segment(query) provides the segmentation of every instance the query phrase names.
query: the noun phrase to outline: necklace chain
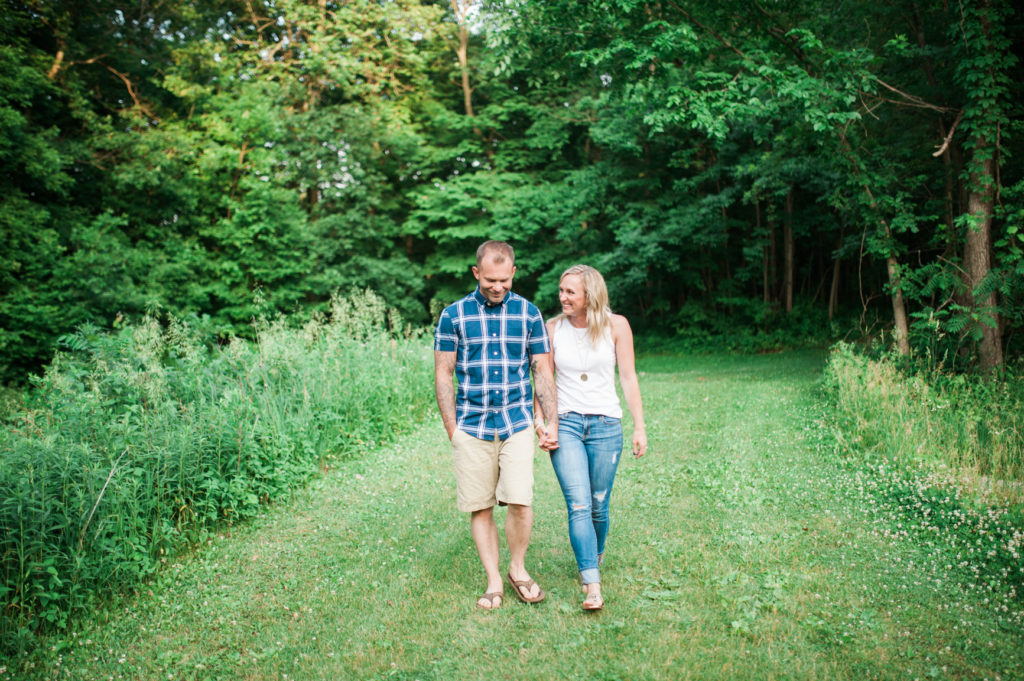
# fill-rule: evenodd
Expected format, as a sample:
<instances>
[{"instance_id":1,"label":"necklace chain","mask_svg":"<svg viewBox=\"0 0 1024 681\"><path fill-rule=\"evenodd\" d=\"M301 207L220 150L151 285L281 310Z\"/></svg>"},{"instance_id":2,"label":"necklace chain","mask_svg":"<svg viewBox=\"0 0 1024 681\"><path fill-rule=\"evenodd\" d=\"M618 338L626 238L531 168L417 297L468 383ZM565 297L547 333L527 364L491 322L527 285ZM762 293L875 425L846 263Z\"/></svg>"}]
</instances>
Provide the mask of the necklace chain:
<instances>
[{"instance_id":1,"label":"necklace chain","mask_svg":"<svg viewBox=\"0 0 1024 681\"><path fill-rule=\"evenodd\" d=\"M589 379L586 372L587 366L587 360L589 357L589 340L587 337L587 327L580 328L572 327L574 331L575 339L582 367L580 377L581 381L585 382Z\"/></svg>"}]
</instances>

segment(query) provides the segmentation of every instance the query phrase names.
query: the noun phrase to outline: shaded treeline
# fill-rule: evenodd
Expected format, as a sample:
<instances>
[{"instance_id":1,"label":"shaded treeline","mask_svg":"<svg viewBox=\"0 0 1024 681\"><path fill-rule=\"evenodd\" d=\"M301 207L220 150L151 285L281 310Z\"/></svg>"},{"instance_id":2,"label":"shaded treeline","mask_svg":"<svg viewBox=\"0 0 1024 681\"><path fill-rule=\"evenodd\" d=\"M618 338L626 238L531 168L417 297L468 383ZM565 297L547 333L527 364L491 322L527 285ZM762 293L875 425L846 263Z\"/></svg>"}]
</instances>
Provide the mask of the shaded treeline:
<instances>
[{"instance_id":1,"label":"shaded treeline","mask_svg":"<svg viewBox=\"0 0 1024 681\"><path fill-rule=\"evenodd\" d=\"M0 225L0 370L11 380L49 360L56 337L87 321L106 325L155 307L202 316L220 334L244 332L260 299L274 310L323 309L333 291L357 286L375 289L412 321L427 323L438 306L465 291L472 251L483 238L506 238L520 250L518 288L551 310L559 271L573 262L588 261L607 272L615 306L641 326L693 338L777 330L796 335L835 319L873 333L885 329L900 352L927 352L963 366L992 366L1021 351L1014 334L1024 322L1020 229L1024 200L1020 155L1020 19L1003 0L940 3L664 2L554 0L550 2L215 0L195 2L4 1L4 37L0 52Z\"/></svg>"}]
</instances>

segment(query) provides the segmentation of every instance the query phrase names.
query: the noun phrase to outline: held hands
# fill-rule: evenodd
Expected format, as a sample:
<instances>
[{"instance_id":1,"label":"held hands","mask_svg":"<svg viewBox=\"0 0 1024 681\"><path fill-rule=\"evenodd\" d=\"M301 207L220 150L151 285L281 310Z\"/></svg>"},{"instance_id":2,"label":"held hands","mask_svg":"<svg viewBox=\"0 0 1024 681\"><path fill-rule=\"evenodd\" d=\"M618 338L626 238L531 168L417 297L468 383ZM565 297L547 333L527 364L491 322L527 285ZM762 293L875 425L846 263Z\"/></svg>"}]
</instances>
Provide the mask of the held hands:
<instances>
[{"instance_id":1,"label":"held hands","mask_svg":"<svg viewBox=\"0 0 1024 681\"><path fill-rule=\"evenodd\" d=\"M539 447L544 451L551 452L558 448L557 433L557 429L552 432L548 427L538 422L535 426L535 432L538 438Z\"/></svg>"}]
</instances>

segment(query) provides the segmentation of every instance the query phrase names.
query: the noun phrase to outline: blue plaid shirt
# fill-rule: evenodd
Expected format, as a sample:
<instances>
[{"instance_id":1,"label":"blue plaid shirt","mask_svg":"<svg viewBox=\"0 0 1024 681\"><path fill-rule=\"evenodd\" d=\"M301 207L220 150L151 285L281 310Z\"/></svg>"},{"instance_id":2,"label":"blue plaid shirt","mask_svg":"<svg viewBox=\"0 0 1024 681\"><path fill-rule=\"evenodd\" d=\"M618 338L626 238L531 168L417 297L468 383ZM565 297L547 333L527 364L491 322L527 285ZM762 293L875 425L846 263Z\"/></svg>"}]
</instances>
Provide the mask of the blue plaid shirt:
<instances>
[{"instance_id":1,"label":"blue plaid shirt","mask_svg":"<svg viewBox=\"0 0 1024 681\"><path fill-rule=\"evenodd\" d=\"M550 342L539 310L532 303L512 292L508 293L502 303L491 306L478 288L473 293L445 308L441 314L435 333L434 350L457 353L455 374L458 384L456 399L457 428L479 439L493 440L495 435L502 440L533 424L532 389L530 379L530 355L550 353Z\"/></svg>"}]
</instances>

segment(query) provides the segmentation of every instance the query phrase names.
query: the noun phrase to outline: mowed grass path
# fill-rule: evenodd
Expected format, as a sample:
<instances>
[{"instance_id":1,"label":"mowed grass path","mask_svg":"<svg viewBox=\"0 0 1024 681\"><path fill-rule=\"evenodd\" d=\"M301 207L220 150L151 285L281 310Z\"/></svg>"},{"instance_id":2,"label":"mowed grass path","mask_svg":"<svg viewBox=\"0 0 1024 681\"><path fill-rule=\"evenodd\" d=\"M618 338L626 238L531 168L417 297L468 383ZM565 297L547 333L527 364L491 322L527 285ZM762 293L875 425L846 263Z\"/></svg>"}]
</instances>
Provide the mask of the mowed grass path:
<instances>
[{"instance_id":1,"label":"mowed grass path","mask_svg":"<svg viewBox=\"0 0 1024 681\"><path fill-rule=\"evenodd\" d=\"M252 525L218 537L194 555L169 565L153 582L101 612L69 638L50 640L32 675L39 678L128 679L1024 679L1024 635L1002 624L990 605L960 584L929 582L919 564L925 554L911 538L886 538L867 515L842 463L835 461L819 423L822 411L816 389L824 356L816 352L748 358L648 358L639 363L652 452L639 461L623 458L613 496L613 525L603 575L606 610L582 614L577 576L566 534L564 504L545 454L537 453L534 537L527 564L549 595L544 603L527 607L509 595L501 611L486 613L473 606L485 583L468 534L468 518L454 509L454 483L447 442L439 421L430 422L398 444L343 464Z\"/></svg>"}]
</instances>

